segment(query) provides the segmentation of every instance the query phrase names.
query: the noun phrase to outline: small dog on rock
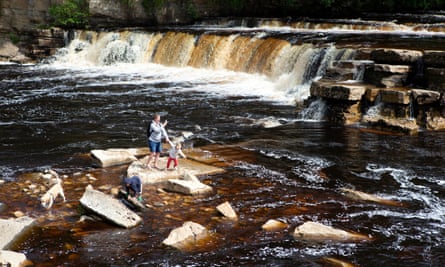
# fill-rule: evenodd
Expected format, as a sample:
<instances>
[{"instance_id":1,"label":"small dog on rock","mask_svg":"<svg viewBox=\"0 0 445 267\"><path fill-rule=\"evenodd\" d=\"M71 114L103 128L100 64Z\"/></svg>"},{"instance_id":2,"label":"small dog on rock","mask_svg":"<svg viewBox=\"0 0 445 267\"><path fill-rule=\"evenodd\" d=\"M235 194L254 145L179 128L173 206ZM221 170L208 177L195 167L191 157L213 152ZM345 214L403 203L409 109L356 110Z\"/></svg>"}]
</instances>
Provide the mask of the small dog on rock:
<instances>
[{"instance_id":1,"label":"small dog on rock","mask_svg":"<svg viewBox=\"0 0 445 267\"><path fill-rule=\"evenodd\" d=\"M51 208L54 202L58 195L60 195L65 203L66 200L62 185L62 181L59 176L56 172L50 169L50 170L45 171L45 174L41 175L42 178L47 179L49 181L54 183L52 186L40 199L41 204L44 208L49 209Z\"/></svg>"}]
</instances>

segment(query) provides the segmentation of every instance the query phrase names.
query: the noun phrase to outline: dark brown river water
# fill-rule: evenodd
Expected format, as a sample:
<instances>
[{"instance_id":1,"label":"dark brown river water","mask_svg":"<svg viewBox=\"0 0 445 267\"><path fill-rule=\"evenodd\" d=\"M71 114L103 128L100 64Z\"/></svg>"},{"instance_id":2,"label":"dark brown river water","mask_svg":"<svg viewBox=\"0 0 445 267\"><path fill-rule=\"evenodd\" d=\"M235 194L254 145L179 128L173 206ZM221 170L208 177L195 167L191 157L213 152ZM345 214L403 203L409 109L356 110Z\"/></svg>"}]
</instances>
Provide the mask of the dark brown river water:
<instances>
[{"instance_id":1,"label":"dark brown river water","mask_svg":"<svg viewBox=\"0 0 445 267\"><path fill-rule=\"evenodd\" d=\"M198 59L191 65L171 64L120 60L133 55L120 42L116 47L102 46L101 50L111 49L109 54L99 56L96 48L88 48L76 54L69 48L50 64L26 65L0 65L0 177L7 182L0 186L0 202L5 204L0 216L8 219L16 209L38 220L36 226L11 248L23 252L37 266L331 266L323 259L331 257L361 266L441 266L445 260L445 181L443 171L445 137L443 132L422 132L415 136L389 135L366 130L359 125L348 127L333 125L317 120L317 110L297 111L293 100L307 97L308 83L322 70L327 58L314 60L313 55L346 55L348 51L331 48L299 47L298 66L286 67L286 73L276 71L273 67L258 74L214 67L204 68ZM213 194L202 196L187 196L157 191L157 186L144 186L144 199L154 207L140 213L144 223L132 229L124 229L102 222L79 222L81 211L78 202L88 182L104 191L118 184L126 166L102 169L93 167L87 154L93 149L146 146L145 129L155 111L169 121L168 133L175 137L182 131L190 131L195 134L185 142L186 153L205 153L223 160L213 164L225 168L224 173L199 177L202 181L215 189ZM31 174L50 167L67 176L64 182L67 203L57 202L50 212L40 207L37 194L29 196L22 191L23 184L36 181ZM293 229L306 221L314 221L374 237L371 242L311 242L293 239ZM213 236L184 252L161 245L171 230L189 220L199 223L211 231ZM347 187L401 202L401 207L352 200L344 196L339 189ZM218 216L214 207L228 200L239 214L239 222L225 221ZM260 228L268 219L281 219L289 224L289 228L276 232L266 232ZM258 51L271 47L290 50L281 42L255 45ZM309 71L303 77L293 70L304 65L317 69ZM154 54L148 58L161 61L166 59ZM141 42L140 34L133 38L133 45ZM86 61L85 57L100 59L104 62ZM265 128L264 122L272 123L277 127ZM106 33L94 38L93 45ZM257 63L265 62L271 58L258 59ZM391 36L400 40L404 35ZM152 51L149 44L143 50ZM232 53L227 62L237 56ZM88 178L87 174L94 176L96 181Z\"/></svg>"}]
</instances>

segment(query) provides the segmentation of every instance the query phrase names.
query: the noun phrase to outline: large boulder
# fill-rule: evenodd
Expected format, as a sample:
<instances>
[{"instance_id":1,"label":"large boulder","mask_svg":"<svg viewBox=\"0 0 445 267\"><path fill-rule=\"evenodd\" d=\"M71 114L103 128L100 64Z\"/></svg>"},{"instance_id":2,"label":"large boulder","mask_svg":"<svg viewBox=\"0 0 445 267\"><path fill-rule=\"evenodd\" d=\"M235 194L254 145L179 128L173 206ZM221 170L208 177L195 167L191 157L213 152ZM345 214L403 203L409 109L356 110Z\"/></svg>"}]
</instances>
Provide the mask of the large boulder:
<instances>
[{"instance_id":1,"label":"large boulder","mask_svg":"<svg viewBox=\"0 0 445 267\"><path fill-rule=\"evenodd\" d=\"M88 210L113 223L120 226L127 228L133 227L139 224L143 220L138 215L129 209L120 201L116 199L111 196L99 191L93 189L92 185L88 185L80 201L81 205Z\"/></svg>"},{"instance_id":2,"label":"large boulder","mask_svg":"<svg viewBox=\"0 0 445 267\"><path fill-rule=\"evenodd\" d=\"M298 239L318 240L322 241L323 240L346 241L346 242L351 241L359 241L370 240L371 238L365 235L349 232L319 223L309 221L297 227L294 231L293 236Z\"/></svg>"},{"instance_id":3,"label":"large boulder","mask_svg":"<svg viewBox=\"0 0 445 267\"><path fill-rule=\"evenodd\" d=\"M203 226L197 223L190 221L186 221L182 226L171 231L168 237L162 243L168 246L172 246L176 248L181 249L188 245L188 244L196 242L201 239L208 235L207 229Z\"/></svg>"},{"instance_id":4,"label":"large boulder","mask_svg":"<svg viewBox=\"0 0 445 267\"><path fill-rule=\"evenodd\" d=\"M0 219L0 231L1 235L0 242L0 249L4 249L8 247L13 241L26 232L29 228L34 222L34 219L27 216L25 216L15 219Z\"/></svg>"}]
</instances>

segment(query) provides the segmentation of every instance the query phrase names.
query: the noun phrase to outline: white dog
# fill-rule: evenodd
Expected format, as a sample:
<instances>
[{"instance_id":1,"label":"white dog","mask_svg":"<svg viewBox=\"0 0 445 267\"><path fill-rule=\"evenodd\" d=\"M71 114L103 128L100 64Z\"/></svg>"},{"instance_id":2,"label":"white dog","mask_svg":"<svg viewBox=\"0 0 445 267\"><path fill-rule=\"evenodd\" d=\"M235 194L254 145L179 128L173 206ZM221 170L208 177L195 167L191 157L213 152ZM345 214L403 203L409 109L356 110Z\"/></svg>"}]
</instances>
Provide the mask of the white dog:
<instances>
[{"instance_id":1,"label":"white dog","mask_svg":"<svg viewBox=\"0 0 445 267\"><path fill-rule=\"evenodd\" d=\"M59 176L56 172L52 170L48 170L46 174L42 175L43 176L42 177L51 181L55 181L55 185L54 183L51 188L40 198L41 204L44 208L49 209L51 208L54 202L58 195L60 195L65 203L66 200L62 186L62 181ZM43 177L45 175L47 177Z\"/></svg>"}]
</instances>

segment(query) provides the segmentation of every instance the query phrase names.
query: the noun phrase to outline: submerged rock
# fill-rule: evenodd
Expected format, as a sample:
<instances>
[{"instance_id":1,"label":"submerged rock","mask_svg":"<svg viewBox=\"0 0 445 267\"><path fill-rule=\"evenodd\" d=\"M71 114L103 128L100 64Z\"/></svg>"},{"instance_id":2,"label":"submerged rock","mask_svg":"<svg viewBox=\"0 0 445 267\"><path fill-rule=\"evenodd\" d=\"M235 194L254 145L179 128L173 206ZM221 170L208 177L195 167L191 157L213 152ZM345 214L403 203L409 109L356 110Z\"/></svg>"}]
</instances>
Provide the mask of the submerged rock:
<instances>
[{"instance_id":1,"label":"submerged rock","mask_svg":"<svg viewBox=\"0 0 445 267\"><path fill-rule=\"evenodd\" d=\"M287 228L288 226L288 224L284 222L277 220L271 219L266 222L266 223L262 225L262 229L266 231L276 231Z\"/></svg>"},{"instance_id":2,"label":"submerged rock","mask_svg":"<svg viewBox=\"0 0 445 267\"><path fill-rule=\"evenodd\" d=\"M337 229L333 227L324 225L320 223L314 222L309 221L297 227L294 231L293 236L298 239L321 240L351 241L359 241L370 240L370 237L365 235L348 232L343 230Z\"/></svg>"},{"instance_id":3,"label":"submerged rock","mask_svg":"<svg viewBox=\"0 0 445 267\"><path fill-rule=\"evenodd\" d=\"M109 195L103 193L99 191L93 189L92 185L88 185L80 201L81 205L85 207L86 209L95 213L101 217L113 223L126 228L134 227L142 221L141 217L126 207L123 203Z\"/></svg>"},{"instance_id":4,"label":"submerged rock","mask_svg":"<svg viewBox=\"0 0 445 267\"><path fill-rule=\"evenodd\" d=\"M345 188L341 188L342 192L348 197L357 200L368 201L375 202L381 204L395 206L399 206L403 205L400 202L386 199L378 197L374 195L369 194L359 191Z\"/></svg>"},{"instance_id":5,"label":"submerged rock","mask_svg":"<svg viewBox=\"0 0 445 267\"><path fill-rule=\"evenodd\" d=\"M337 267L355 267L356 265L334 258L330 257L324 257L322 261L326 263L330 265L328 266Z\"/></svg>"}]
</instances>

